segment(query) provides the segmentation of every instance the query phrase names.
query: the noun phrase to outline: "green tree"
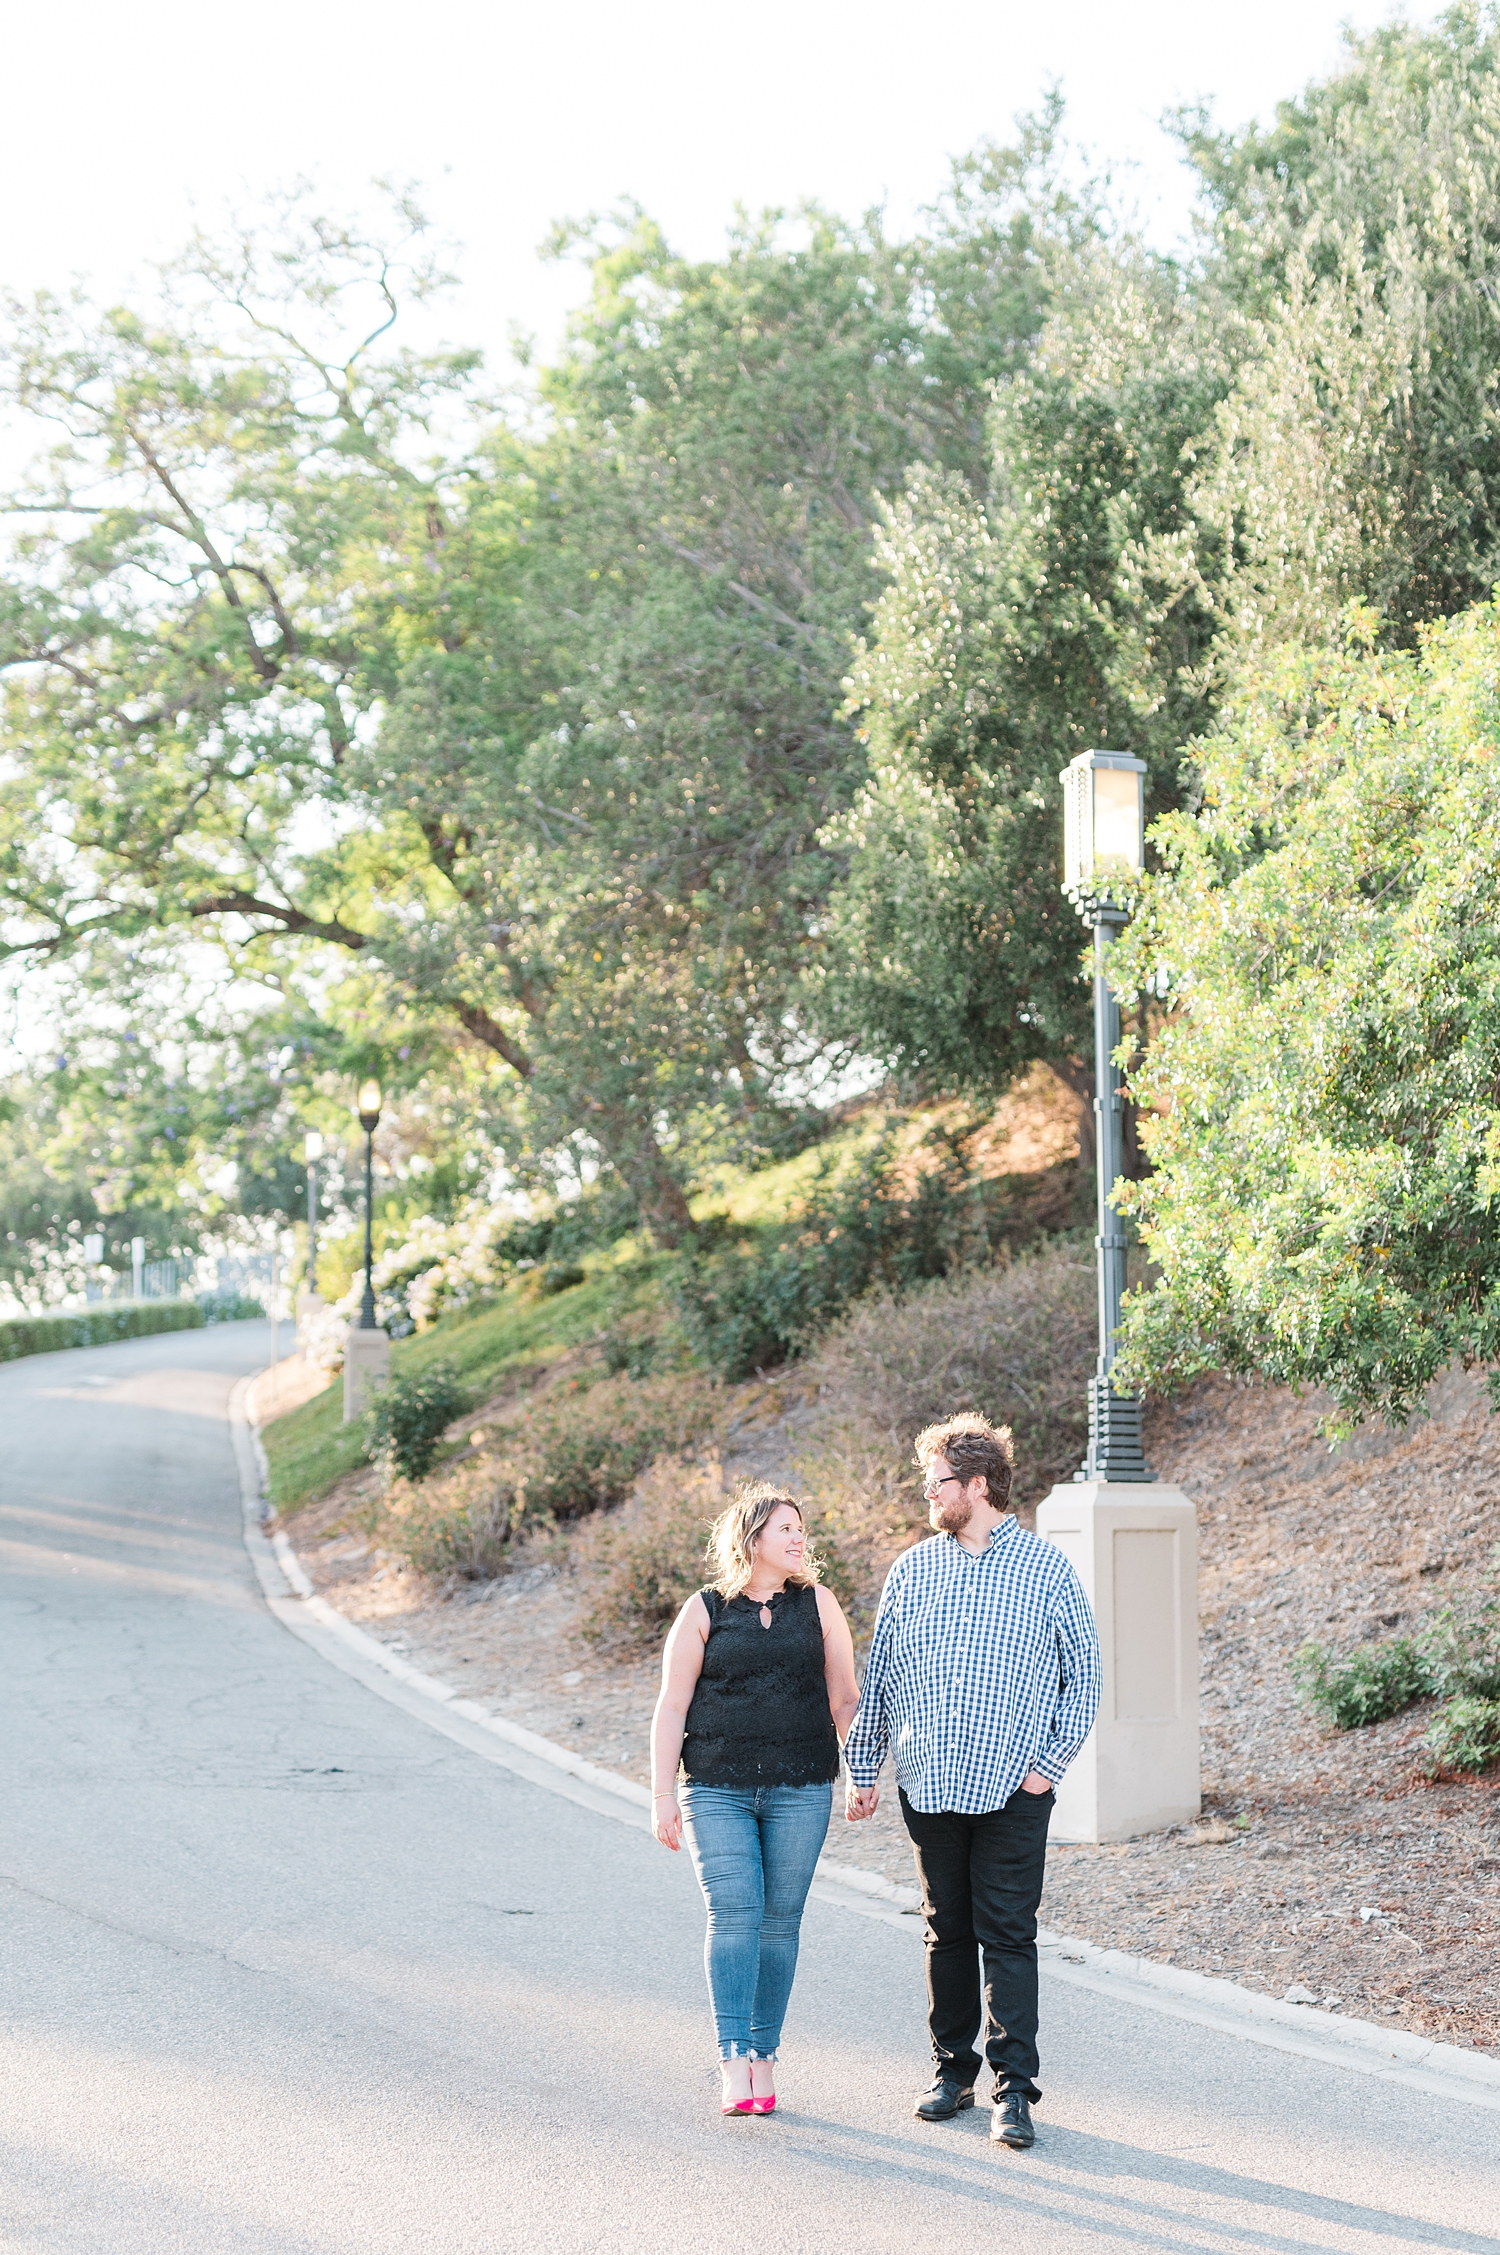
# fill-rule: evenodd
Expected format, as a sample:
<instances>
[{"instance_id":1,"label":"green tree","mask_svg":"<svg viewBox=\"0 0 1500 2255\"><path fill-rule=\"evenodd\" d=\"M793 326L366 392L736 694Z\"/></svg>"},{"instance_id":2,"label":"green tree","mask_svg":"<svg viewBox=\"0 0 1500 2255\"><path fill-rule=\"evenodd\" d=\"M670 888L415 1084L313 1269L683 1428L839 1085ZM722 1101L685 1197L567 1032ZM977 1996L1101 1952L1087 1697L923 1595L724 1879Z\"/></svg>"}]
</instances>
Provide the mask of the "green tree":
<instances>
[{"instance_id":1,"label":"green tree","mask_svg":"<svg viewBox=\"0 0 1500 2255\"><path fill-rule=\"evenodd\" d=\"M1428 31L1399 25L1350 43L1345 66L1279 108L1273 127L1218 136L1197 116L1181 127L1205 190L1202 256L1180 270L1101 228L1049 259L1050 315L1035 352L996 388L987 489L919 465L890 511L879 551L888 582L851 680L851 703L868 737L871 777L824 838L850 855L812 1007L869 1049L941 1085L993 1089L1036 1056L1049 1060L1088 1102L1088 1019L1077 924L1059 897L1058 769L1088 744L1136 752L1147 761L1150 808L1168 812L1195 792L1196 739L1256 674L1267 646L1336 643L1351 600L1377 614L1379 640L1410 648L1421 626L1485 597L1500 570L1495 263L1500 235L1500 21L1494 8L1455 7Z\"/></svg>"},{"instance_id":2,"label":"green tree","mask_svg":"<svg viewBox=\"0 0 1500 2255\"><path fill-rule=\"evenodd\" d=\"M167 1185L114 1201L106 1180L107 1157L98 1123L90 1123L79 1109L69 1059L60 1055L50 1071L13 1079L0 1097L0 1285L29 1312L39 1310L81 1290L85 1279L84 1240L92 1233L103 1237L106 1262L118 1269L129 1268L131 1239L145 1240L147 1260L194 1254L201 1244L201 1217Z\"/></svg>"},{"instance_id":3,"label":"green tree","mask_svg":"<svg viewBox=\"0 0 1500 2255\"><path fill-rule=\"evenodd\" d=\"M332 997L351 984L372 1041L404 1014L446 1024L512 1069L512 1143L541 1153L582 1139L629 1182L649 1223L669 1238L685 1225L684 1137L726 1109L753 1115L786 1059L792 985L832 874L817 831L848 798L863 756L836 709L849 632L861 614L878 492L915 456L958 463L973 444L981 386L1034 330L1036 198L1025 184L1050 147L1045 126L1015 155L986 151L963 167L926 243L903 247L807 213L800 246L767 221L701 267L674 260L645 221L596 251L594 292L564 358L541 385L551 435L431 444L433 419L464 422L473 356L410 357L382 341L403 300L438 283L410 205L391 245L286 210L225 248L199 243L150 317L42 303L15 311L10 394L66 434L25 505L35 516L4 595L13 771L0 795L0 847L12 958L73 964L99 990L119 950L151 931L212 936L238 975ZM363 300L371 323L343 334Z\"/></svg>"},{"instance_id":4,"label":"green tree","mask_svg":"<svg viewBox=\"0 0 1500 2255\"><path fill-rule=\"evenodd\" d=\"M868 742L871 777L827 840L849 852L849 871L834 897L834 944L812 1005L828 1021L853 1027L860 1044L936 1085L992 1093L1040 1057L1088 1096L1090 1009L1078 920L1060 893L1060 770L1076 751L1097 744L1146 757L1154 807L1177 803L1184 744L1211 712L1209 654L1216 623L1189 492L1195 443L1226 380L1182 276L1134 246L1094 240L1053 259L1051 313L1031 361L996 388L987 491L975 494L955 473L919 467L887 514L878 554L888 579L850 683L850 702Z\"/></svg>"},{"instance_id":5,"label":"green tree","mask_svg":"<svg viewBox=\"0 0 1500 2255\"><path fill-rule=\"evenodd\" d=\"M542 391L555 435L523 464L497 450L490 484L471 483L435 580L413 589L424 639L395 696L377 754L415 782L422 828L454 839L475 953L506 962L533 1029L526 1101L534 1135L590 1134L631 1184L652 1226L669 1236L687 1221L681 1181L694 1136L713 1131L762 1148L785 1067L808 1048L793 998L837 866L818 834L863 774L863 751L839 710L850 635L863 616L881 488L897 486L909 460L964 464L975 452L986 381L1024 355L1039 318L1038 232L1072 210L1050 179L1052 121L1041 120L1011 153L986 149L961 165L927 235L910 245L806 211L800 245L775 214L741 229L720 261L681 261L640 214L591 235L593 291Z\"/></svg>"},{"instance_id":6,"label":"green tree","mask_svg":"<svg viewBox=\"0 0 1500 2255\"><path fill-rule=\"evenodd\" d=\"M1216 136L1201 117L1183 120L1184 140L1204 183L1212 237L1203 290L1222 327L1235 327L1238 375L1221 406L1194 501L1220 535L1221 595L1231 647L1246 649L1266 640L1337 640L1343 607L1356 600L1378 611L1385 639L1410 646L1420 624L1485 599L1500 569L1500 409L1495 298L1500 252L1500 19L1492 5L1450 7L1431 29L1396 24L1349 43L1345 66L1279 107L1272 127Z\"/></svg>"},{"instance_id":7,"label":"green tree","mask_svg":"<svg viewBox=\"0 0 1500 2255\"><path fill-rule=\"evenodd\" d=\"M1128 1305L1126 1379L1161 1388L1213 1368L1326 1387L1346 1422L1375 1410L1403 1419L1451 1359L1500 1360L1500 954L1493 904L1499 854L1500 611L1488 604L1423 632L1418 652L1379 653L1373 612L1347 652L1277 651L1201 746L1204 806L1156 825L1165 873L1148 881L1119 958L1122 986L1156 985L1176 1006L1133 1078L1154 1171L1124 1194L1161 1280Z\"/></svg>"}]
</instances>

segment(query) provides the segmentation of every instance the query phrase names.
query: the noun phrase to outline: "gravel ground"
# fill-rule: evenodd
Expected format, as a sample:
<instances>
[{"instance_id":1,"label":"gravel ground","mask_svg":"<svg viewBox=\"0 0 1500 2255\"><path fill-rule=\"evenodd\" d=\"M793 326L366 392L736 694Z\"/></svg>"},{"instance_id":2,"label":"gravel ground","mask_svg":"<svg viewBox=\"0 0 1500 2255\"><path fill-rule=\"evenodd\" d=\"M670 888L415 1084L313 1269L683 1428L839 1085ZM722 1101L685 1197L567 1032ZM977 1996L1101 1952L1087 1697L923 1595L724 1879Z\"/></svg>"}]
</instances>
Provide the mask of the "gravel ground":
<instances>
[{"instance_id":1,"label":"gravel ground","mask_svg":"<svg viewBox=\"0 0 1500 2255\"><path fill-rule=\"evenodd\" d=\"M1401 1434L1375 1426L1332 1455L1316 1431L1318 1405L1272 1389L1207 1380L1149 1421L1148 1444L1157 1475L1178 1481L1200 1506L1205 1822L1119 1846L1054 1848L1042 1917L1056 1931L1345 2011L1491 2052L1500 2046L1500 1778L1435 1786L1420 1774L1417 1747L1428 1718L1421 1706L1363 1732L1329 1735L1298 1708L1286 1662L1308 1636L1337 1647L1410 1628L1450 1593L1474 1586L1500 1537L1500 1421L1491 1419L1479 1382L1455 1373L1433 1390L1430 1417ZM585 1540L568 1561L542 1560L497 1582L438 1591L358 1533L370 1476L356 1476L292 1521L290 1533L316 1583L332 1602L412 1660L505 1715L643 1781L656 1662L604 1659L578 1632L592 1596ZM836 1819L828 1854L910 1885L911 1857L891 1796L873 1822L855 1829Z\"/></svg>"}]
</instances>

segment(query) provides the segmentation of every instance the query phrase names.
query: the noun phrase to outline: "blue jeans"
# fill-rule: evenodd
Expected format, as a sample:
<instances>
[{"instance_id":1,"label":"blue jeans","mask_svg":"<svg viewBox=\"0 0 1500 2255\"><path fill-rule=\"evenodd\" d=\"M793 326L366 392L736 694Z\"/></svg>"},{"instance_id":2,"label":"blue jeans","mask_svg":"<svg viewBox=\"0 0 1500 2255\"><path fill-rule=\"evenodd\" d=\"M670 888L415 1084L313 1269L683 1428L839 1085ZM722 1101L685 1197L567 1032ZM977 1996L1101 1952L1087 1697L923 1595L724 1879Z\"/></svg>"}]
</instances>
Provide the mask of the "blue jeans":
<instances>
[{"instance_id":1,"label":"blue jeans","mask_svg":"<svg viewBox=\"0 0 1500 2255\"><path fill-rule=\"evenodd\" d=\"M831 1784L739 1788L688 1782L679 1793L685 1833L708 1909L705 1967L721 2057L775 2058L796 1966L802 1910L830 1821Z\"/></svg>"}]
</instances>

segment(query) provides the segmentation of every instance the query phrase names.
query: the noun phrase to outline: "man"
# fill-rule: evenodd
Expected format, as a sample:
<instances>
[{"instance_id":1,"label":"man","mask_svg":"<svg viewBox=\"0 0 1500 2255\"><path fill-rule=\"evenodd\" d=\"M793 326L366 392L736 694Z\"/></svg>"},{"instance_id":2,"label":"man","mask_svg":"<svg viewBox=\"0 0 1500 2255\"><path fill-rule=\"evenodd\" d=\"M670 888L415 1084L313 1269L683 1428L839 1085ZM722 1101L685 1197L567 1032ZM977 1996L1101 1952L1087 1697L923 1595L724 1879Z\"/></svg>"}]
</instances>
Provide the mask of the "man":
<instances>
[{"instance_id":1,"label":"man","mask_svg":"<svg viewBox=\"0 0 1500 2255\"><path fill-rule=\"evenodd\" d=\"M896 1559L882 1593L859 1709L847 1742L849 1821L872 1816L880 1798L877 1779L886 1751L893 1750L903 1818L913 1842L926 1922L927 1987L935 2079L914 2110L923 2121L948 2120L972 2104L981 2061L974 2047L983 2018L986 2059L994 2075L991 2138L1019 2150L1036 2141L1029 2108L1039 2100L1037 1922L1054 1789L1092 1726L1100 1692L1095 1626L1080 1583L1061 1551L1020 1528L1009 1508L1014 1453L1009 1430L967 1413L926 1429L915 1444L934 1534Z\"/></svg>"}]
</instances>

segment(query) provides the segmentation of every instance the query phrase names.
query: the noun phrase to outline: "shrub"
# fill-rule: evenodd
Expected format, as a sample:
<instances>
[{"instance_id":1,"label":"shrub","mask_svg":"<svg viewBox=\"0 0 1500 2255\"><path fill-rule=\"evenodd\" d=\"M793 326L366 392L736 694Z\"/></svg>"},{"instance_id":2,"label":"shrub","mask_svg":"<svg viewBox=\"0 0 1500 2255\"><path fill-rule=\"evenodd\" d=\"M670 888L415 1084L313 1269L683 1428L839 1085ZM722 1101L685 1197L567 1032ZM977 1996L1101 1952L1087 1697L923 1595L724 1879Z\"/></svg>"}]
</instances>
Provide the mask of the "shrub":
<instances>
[{"instance_id":1,"label":"shrub","mask_svg":"<svg viewBox=\"0 0 1500 2255\"><path fill-rule=\"evenodd\" d=\"M264 1318L266 1312L262 1303L235 1291L207 1292L198 1295L197 1303L206 1325L259 1318Z\"/></svg>"},{"instance_id":2,"label":"shrub","mask_svg":"<svg viewBox=\"0 0 1500 2255\"><path fill-rule=\"evenodd\" d=\"M544 1539L556 1534L556 1520L530 1508L524 1486L496 1480L486 1466L464 1465L441 1499L427 1502L407 1512L397 1524L385 1523L382 1531L424 1575L486 1581L502 1572L521 1541Z\"/></svg>"},{"instance_id":3,"label":"shrub","mask_svg":"<svg viewBox=\"0 0 1500 2255\"><path fill-rule=\"evenodd\" d=\"M728 1501L720 1467L662 1459L645 1476L620 1521L600 1533L596 1554L602 1569L602 1591L584 1624L584 1634L593 1641L637 1645L660 1639L687 1599L707 1578L706 1545L711 1524Z\"/></svg>"},{"instance_id":4,"label":"shrub","mask_svg":"<svg viewBox=\"0 0 1500 2255\"><path fill-rule=\"evenodd\" d=\"M650 1375L654 1369L661 1343L653 1333L638 1331L605 1335L599 1342L606 1370L613 1375L624 1373L637 1379Z\"/></svg>"},{"instance_id":5,"label":"shrub","mask_svg":"<svg viewBox=\"0 0 1500 2255\"><path fill-rule=\"evenodd\" d=\"M1021 1230L1034 1232L1048 1208L1017 1202L1010 1178L982 1178L973 1169L970 1148L978 1128L936 1127L913 1148L903 1148L895 1130L885 1132L856 1166L832 1161L816 1179L799 1214L779 1229L728 1246L716 1245L708 1225L699 1231L699 1248L683 1260L675 1287L679 1315L696 1354L729 1381L738 1380L800 1354L854 1302L875 1291L896 1299L926 1282L990 1264Z\"/></svg>"},{"instance_id":6,"label":"shrub","mask_svg":"<svg viewBox=\"0 0 1500 2255\"><path fill-rule=\"evenodd\" d=\"M1500 1761L1500 1698L1460 1696L1449 1699L1434 1719L1423 1742L1428 1774L1481 1772Z\"/></svg>"},{"instance_id":7,"label":"shrub","mask_svg":"<svg viewBox=\"0 0 1500 2255\"><path fill-rule=\"evenodd\" d=\"M1433 1690L1446 1698L1460 1697L1491 1701L1500 1698L1500 1606L1492 1595L1458 1606L1446 1605L1425 1624L1418 1639Z\"/></svg>"},{"instance_id":8,"label":"shrub","mask_svg":"<svg viewBox=\"0 0 1500 2255\"><path fill-rule=\"evenodd\" d=\"M660 1640L685 1601L705 1584L709 1574L706 1547L711 1524L729 1501L721 1465L663 1458L646 1473L617 1519L597 1531L593 1554L601 1569L602 1592L584 1623L583 1633L594 1642L639 1646ZM823 1581L847 1607L850 1593L840 1559L821 1528L809 1522L810 1554L816 1559Z\"/></svg>"},{"instance_id":9,"label":"shrub","mask_svg":"<svg viewBox=\"0 0 1500 2255\"><path fill-rule=\"evenodd\" d=\"M1086 1384L1097 1350L1096 1280L1092 1255L1087 1248L1067 1243L929 1286L902 1299L876 1298L853 1309L821 1345L807 1368L817 1392L816 1438L824 1451L833 1443L872 1455L886 1468L885 1485L918 1517L924 1516L920 1477L911 1461L911 1444L924 1426L959 1409L975 1409L1012 1428L1016 1445L1016 1500L1030 1504L1075 1469L1086 1442Z\"/></svg>"},{"instance_id":10,"label":"shrub","mask_svg":"<svg viewBox=\"0 0 1500 2255\"><path fill-rule=\"evenodd\" d=\"M688 1449L713 1431L720 1410L716 1387L701 1374L671 1373L638 1381L621 1376L543 1393L495 1433L492 1448L456 1469L442 1496L393 1534L421 1570L484 1578L500 1571L517 1541L620 1501L653 1459Z\"/></svg>"},{"instance_id":11,"label":"shrub","mask_svg":"<svg viewBox=\"0 0 1500 2255\"><path fill-rule=\"evenodd\" d=\"M533 1508L567 1521L620 1501L653 1458L689 1447L716 1422L719 1404L712 1382L689 1373L669 1373L636 1381L624 1376L602 1380L583 1391L561 1390L540 1396L499 1440L517 1481L524 1483Z\"/></svg>"},{"instance_id":12,"label":"shrub","mask_svg":"<svg viewBox=\"0 0 1500 2255\"><path fill-rule=\"evenodd\" d=\"M1364 1727L1396 1713L1434 1688L1427 1660L1417 1642L1407 1637L1356 1647L1343 1661L1336 1661L1316 1642L1305 1643L1290 1664L1305 1703L1333 1728L1341 1731Z\"/></svg>"},{"instance_id":13,"label":"shrub","mask_svg":"<svg viewBox=\"0 0 1500 2255\"><path fill-rule=\"evenodd\" d=\"M541 1270L540 1289L544 1296L556 1295L571 1289L586 1281L586 1270L576 1263L562 1263L550 1262Z\"/></svg>"},{"instance_id":14,"label":"shrub","mask_svg":"<svg viewBox=\"0 0 1500 2255\"><path fill-rule=\"evenodd\" d=\"M124 1338L154 1335L204 1326L204 1313L195 1301L175 1300L92 1307L66 1313L0 1319L0 1362L36 1354L104 1344Z\"/></svg>"},{"instance_id":15,"label":"shrub","mask_svg":"<svg viewBox=\"0 0 1500 2255\"><path fill-rule=\"evenodd\" d=\"M437 1362L414 1374L396 1373L382 1386L366 1419L371 1455L414 1483L423 1480L431 1469L446 1428L469 1407L469 1398L450 1366Z\"/></svg>"}]
</instances>

